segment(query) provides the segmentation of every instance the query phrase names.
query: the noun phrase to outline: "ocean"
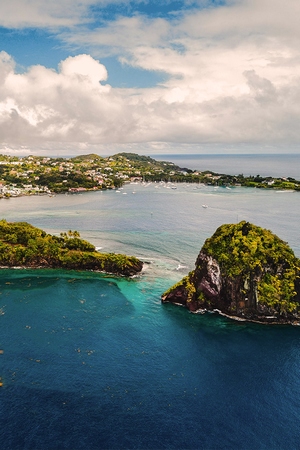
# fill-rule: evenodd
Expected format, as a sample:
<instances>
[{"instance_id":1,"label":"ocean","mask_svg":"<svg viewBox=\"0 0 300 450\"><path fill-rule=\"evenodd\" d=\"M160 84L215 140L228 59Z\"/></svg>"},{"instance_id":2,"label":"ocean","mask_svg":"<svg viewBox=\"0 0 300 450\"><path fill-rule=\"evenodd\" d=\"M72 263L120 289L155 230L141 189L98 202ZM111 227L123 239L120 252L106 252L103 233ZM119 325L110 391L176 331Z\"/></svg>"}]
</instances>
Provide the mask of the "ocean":
<instances>
[{"instance_id":1,"label":"ocean","mask_svg":"<svg viewBox=\"0 0 300 450\"><path fill-rule=\"evenodd\" d=\"M173 154L155 155L153 159L171 161L180 166L195 170L205 171L210 170L217 173L221 173L233 175L255 176L290 177L300 180L300 154L292 154L209 154L192 154L182 155L178 154L174 155Z\"/></svg>"},{"instance_id":2,"label":"ocean","mask_svg":"<svg viewBox=\"0 0 300 450\"><path fill-rule=\"evenodd\" d=\"M0 216L10 221L26 221L54 234L73 229L105 252L121 252L141 257L145 263L143 274L133 279L120 278L96 273L55 270L1 270L0 276L0 375L3 385L0 389L0 442L3 449L53 450L68 449L183 449L278 450L299 448L300 422L300 327L250 324L232 321L214 314L196 315L173 305L161 305L160 295L190 271L205 240L222 224L246 220L272 230L292 247L296 255L300 257L299 229L300 211L299 206L300 194L296 192L280 192L238 187L230 189L184 184L168 186L157 183L145 184L126 184L121 191L90 192L79 195L68 195L24 197L0 201Z\"/></svg>"}]
</instances>

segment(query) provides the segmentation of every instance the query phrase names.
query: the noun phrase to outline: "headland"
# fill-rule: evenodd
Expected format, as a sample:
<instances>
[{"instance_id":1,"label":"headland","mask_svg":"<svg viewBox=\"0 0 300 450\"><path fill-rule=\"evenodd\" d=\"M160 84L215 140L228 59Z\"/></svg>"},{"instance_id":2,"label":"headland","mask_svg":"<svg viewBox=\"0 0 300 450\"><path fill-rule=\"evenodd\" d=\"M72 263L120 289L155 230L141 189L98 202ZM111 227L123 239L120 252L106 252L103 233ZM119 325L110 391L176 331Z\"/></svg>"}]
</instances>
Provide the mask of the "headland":
<instances>
[{"instance_id":1,"label":"headland","mask_svg":"<svg viewBox=\"0 0 300 450\"><path fill-rule=\"evenodd\" d=\"M12 268L14 267L31 268L59 268L77 270L84 270L104 272L120 276L130 277L139 274L143 267L143 263L137 258L123 254L109 253L101 253L96 250L95 246L87 241L80 238L80 234L76 231L61 232L60 236L55 236L48 233L25 222L8 222L5 220L0 220L0 266Z\"/></svg>"}]
</instances>

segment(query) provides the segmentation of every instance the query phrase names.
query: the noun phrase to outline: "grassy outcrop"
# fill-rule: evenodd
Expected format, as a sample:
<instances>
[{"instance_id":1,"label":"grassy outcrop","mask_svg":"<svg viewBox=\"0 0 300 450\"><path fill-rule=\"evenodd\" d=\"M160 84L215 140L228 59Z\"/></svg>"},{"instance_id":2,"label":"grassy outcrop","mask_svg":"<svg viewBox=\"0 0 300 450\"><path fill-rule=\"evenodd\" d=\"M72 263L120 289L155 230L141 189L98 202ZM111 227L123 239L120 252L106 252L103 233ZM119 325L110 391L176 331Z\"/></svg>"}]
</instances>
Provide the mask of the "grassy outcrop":
<instances>
[{"instance_id":1,"label":"grassy outcrop","mask_svg":"<svg viewBox=\"0 0 300 450\"><path fill-rule=\"evenodd\" d=\"M85 240L81 239L77 231L69 231L58 236L52 235L25 222L8 222L5 220L0 220L0 266L9 267L43 267L101 271L126 276L131 276L139 273L142 269L143 263L135 257L121 254L107 253L100 253L96 251L95 246Z\"/></svg>"},{"instance_id":2,"label":"grassy outcrop","mask_svg":"<svg viewBox=\"0 0 300 450\"><path fill-rule=\"evenodd\" d=\"M219 227L213 237L206 240L202 250L213 257L218 261L222 275L232 278L242 275L244 278L249 279L256 274L257 281L258 297L259 302L265 303L269 306L279 308L280 310L293 311L298 305L294 300L297 294L295 288L295 284L299 276L300 262L295 256L291 248L282 240L270 231L243 221L238 224L226 225Z\"/></svg>"},{"instance_id":3,"label":"grassy outcrop","mask_svg":"<svg viewBox=\"0 0 300 450\"><path fill-rule=\"evenodd\" d=\"M210 310L217 309L225 314L251 320L288 322L300 319L300 262L286 242L282 240L270 231L247 222L243 221L237 224L227 224L220 226L212 236L206 240L198 256L194 270L178 283L162 295L163 302L170 302L182 304L192 311L203 309Z\"/></svg>"}]
</instances>

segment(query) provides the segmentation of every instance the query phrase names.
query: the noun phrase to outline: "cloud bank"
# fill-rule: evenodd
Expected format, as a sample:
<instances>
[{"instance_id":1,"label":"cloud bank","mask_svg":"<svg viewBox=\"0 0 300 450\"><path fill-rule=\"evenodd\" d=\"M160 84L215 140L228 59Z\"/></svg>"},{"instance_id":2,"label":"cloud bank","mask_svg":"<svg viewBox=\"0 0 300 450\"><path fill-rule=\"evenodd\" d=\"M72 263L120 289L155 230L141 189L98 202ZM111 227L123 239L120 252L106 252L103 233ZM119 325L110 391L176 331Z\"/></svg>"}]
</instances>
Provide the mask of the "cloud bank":
<instances>
[{"instance_id":1,"label":"cloud bank","mask_svg":"<svg viewBox=\"0 0 300 450\"><path fill-rule=\"evenodd\" d=\"M24 21L42 27L58 27L57 35L65 45L88 49L85 53L62 60L58 67L50 69L39 65L31 66L23 73L17 73L14 59L5 52L0 52L0 134L3 147L12 148L48 149L67 148L69 153L80 153L85 148L113 149L124 146L152 146L153 151L185 146L196 148L206 146L241 146L245 144L262 147L298 148L300 141L299 119L300 115L300 30L298 24L300 3L294 0L283 3L276 0L248 0L232 1L218 8L200 7L166 17L152 18L139 14L130 17L120 16L94 27L86 26L93 19L88 13L93 0L60 2L61 7L56 10L53 2L45 2L45 10L40 5L44 2L27 0L32 12L26 20L10 14L11 3L0 6L0 14L2 18L6 7L6 20L1 19L3 26L20 26ZM117 56L122 63L131 67L165 74L167 81L150 88L118 88L109 85L109 74L101 61L106 56Z\"/></svg>"}]
</instances>

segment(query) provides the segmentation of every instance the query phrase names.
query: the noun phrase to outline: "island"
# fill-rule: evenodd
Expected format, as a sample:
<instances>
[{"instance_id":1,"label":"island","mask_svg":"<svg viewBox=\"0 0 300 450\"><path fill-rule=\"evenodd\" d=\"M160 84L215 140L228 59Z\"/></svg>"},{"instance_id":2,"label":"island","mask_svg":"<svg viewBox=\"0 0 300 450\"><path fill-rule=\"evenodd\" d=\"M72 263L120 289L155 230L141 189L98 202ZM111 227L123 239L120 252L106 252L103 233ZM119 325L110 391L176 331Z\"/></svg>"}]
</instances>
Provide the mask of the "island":
<instances>
[{"instance_id":1,"label":"island","mask_svg":"<svg viewBox=\"0 0 300 450\"><path fill-rule=\"evenodd\" d=\"M0 155L0 198L8 199L14 197L25 195L46 195L53 196L60 193L74 194L86 191L114 189L121 187L124 183L137 182L194 183L198 185L205 185L223 187L231 187L238 186L265 189L300 191L300 181L290 177L263 177L259 175L246 176L242 174L230 175L217 173L200 168L196 170L178 166L168 161L158 161L148 156L125 152L104 158L95 154L83 155L71 158L56 158L33 156L20 157L4 155Z\"/></svg>"},{"instance_id":2,"label":"island","mask_svg":"<svg viewBox=\"0 0 300 450\"><path fill-rule=\"evenodd\" d=\"M0 267L5 268L19 267L26 268L60 268L65 269L97 271L122 276L130 277L139 274L143 267L143 262L133 256L128 256L123 254L107 253L101 253L96 250L95 246L87 241L80 238L80 234L76 231L61 232L59 236L52 235L26 222L8 222L4 219L0 221Z\"/></svg>"},{"instance_id":3,"label":"island","mask_svg":"<svg viewBox=\"0 0 300 450\"><path fill-rule=\"evenodd\" d=\"M270 231L242 220L239 224L225 224L219 227L213 235L206 240L196 260L195 269L162 295L162 303L168 302L183 306L192 312L200 312L213 311L237 320L276 324L300 324L300 262L286 242L282 240Z\"/></svg>"}]
</instances>

